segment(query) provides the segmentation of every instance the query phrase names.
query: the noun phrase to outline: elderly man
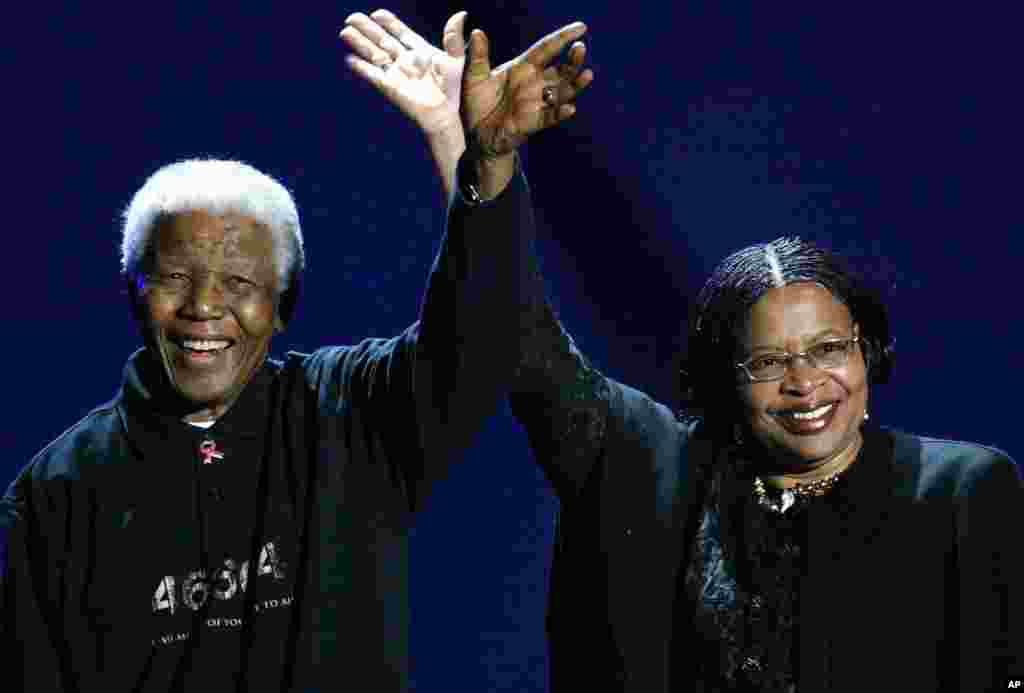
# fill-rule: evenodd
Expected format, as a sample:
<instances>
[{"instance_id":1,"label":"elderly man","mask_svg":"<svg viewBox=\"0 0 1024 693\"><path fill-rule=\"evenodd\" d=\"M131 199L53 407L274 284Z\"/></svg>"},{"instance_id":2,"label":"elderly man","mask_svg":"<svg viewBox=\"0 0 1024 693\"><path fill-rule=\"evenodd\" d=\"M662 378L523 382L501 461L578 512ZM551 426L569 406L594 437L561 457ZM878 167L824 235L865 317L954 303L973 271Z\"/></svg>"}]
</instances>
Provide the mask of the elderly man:
<instances>
[{"instance_id":1,"label":"elderly man","mask_svg":"<svg viewBox=\"0 0 1024 693\"><path fill-rule=\"evenodd\" d=\"M544 98L555 87L569 100L583 86L578 61L546 67L585 28L575 23L553 33L503 68L491 71L485 35L472 33L461 103L473 150L462 159L462 194L453 194L446 234L429 279L418 321L396 337L268 359L272 337L287 326L296 303L305 254L296 206L282 185L243 163L188 160L161 168L137 191L124 216L122 266L145 346L128 359L120 392L42 450L19 474L0 504L0 523L6 534L2 621L6 691L326 690L342 687L373 691L404 690L407 682L407 529L428 486L494 408L517 367L522 306L538 300L530 247L518 214L530 213L525 184L516 173L515 147L524 137L572 115L571 106L551 109ZM352 65L384 90L396 76L419 83L422 94L458 93L461 68L446 71L430 61L395 62L419 37L411 33ZM447 65L463 60L461 14L446 28ZM478 229L479 205L507 207L506 222Z\"/></svg>"}]
</instances>

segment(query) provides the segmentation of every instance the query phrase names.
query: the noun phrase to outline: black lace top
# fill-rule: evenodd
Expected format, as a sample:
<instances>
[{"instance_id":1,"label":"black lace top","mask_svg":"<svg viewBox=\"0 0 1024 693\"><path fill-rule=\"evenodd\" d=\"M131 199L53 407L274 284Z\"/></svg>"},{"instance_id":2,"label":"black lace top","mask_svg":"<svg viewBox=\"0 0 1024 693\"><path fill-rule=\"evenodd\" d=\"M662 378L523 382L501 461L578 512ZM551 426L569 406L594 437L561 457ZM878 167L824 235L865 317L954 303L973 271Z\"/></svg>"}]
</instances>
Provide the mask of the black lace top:
<instances>
[{"instance_id":1,"label":"black lace top","mask_svg":"<svg viewBox=\"0 0 1024 693\"><path fill-rule=\"evenodd\" d=\"M801 581L807 570L809 523L846 505L849 492L848 477L852 475L857 462L827 495L801 499L782 514L761 506L752 492L752 475L735 470L710 476L696 533L691 544L683 582L684 602L692 610L693 636L686 642L694 680L701 682L707 690L796 692L799 668L799 625L801 621Z\"/></svg>"},{"instance_id":2,"label":"black lace top","mask_svg":"<svg viewBox=\"0 0 1024 693\"><path fill-rule=\"evenodd\" d=\"M1021 482L1014 463L1003 452L982 446L914 436L865 424L861 454L828 494L777 514L760 507L752 493L753 474L740 468L725 435L716 436L695 417L677 417L641 392L603 376L576 347L545 301L520 314L523 355L509 401L560 501L552 567L548 619L552 690L654 693L740 691L989 690L1020 669L1020 613L1016 587L1024 583L1024 570L1007 528L1022 526Z\"/></svg>"}]
</instances>

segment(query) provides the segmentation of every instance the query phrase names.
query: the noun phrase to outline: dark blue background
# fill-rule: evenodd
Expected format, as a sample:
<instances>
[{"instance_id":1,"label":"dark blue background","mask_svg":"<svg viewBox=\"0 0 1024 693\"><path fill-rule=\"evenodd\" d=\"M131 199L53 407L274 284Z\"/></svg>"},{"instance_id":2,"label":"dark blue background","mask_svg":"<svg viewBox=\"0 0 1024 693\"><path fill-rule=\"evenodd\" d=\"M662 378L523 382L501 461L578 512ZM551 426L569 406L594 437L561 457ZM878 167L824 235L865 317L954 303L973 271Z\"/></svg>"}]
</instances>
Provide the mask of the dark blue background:
<instances>
[{"instance_id":1,"label":"dark blue background","mask_svg":"<svg viewBox=\"0 0 1024 693\"><path fill-rule=\"evenodd\" d=\"M545 33L576 18L589 22L590 61L598 76L571 124L537 137L524 154L542 225L545 270L557 308L582 347L609 375L674 403L674 369L687 302L716 261L743 245L793 233L817 239L847 255L890 292L899 356L894 382L872 391L872 417L905 430L996 445L1023 459L1024 447L1016 437L1020 381L1019 320L1019 121L1007 111L1019 86L1000 27L1007 18L931 8L926 12L865 7L786 9L778 3L592 3L469 3L470 25L487 29L498 61L510 58ZM112 8L103 3L39 7L5 23L10 55L4 69L6 179L4 274L8 323L1 356L9 374L2 480L7 481L40 447L114 392L125 358L139 343L118 275L119 211L148 174L170 160L205 154L243 159L283 180L299 202L310 257L305 296L293 327L274 346L277 354L394 333L412 321L443 224L440 192L420 136L382 98L347 72L337 34L347 13L376 8L342 3L187 2ZM420 691L545 691L544 601L556 500L529 455L523 434L503 407L468 455L437 488L416 529L412 567L414 678ZM402 1L389 6L421 32L435 39L455 3Z\"/></svg>"}]
</instances>

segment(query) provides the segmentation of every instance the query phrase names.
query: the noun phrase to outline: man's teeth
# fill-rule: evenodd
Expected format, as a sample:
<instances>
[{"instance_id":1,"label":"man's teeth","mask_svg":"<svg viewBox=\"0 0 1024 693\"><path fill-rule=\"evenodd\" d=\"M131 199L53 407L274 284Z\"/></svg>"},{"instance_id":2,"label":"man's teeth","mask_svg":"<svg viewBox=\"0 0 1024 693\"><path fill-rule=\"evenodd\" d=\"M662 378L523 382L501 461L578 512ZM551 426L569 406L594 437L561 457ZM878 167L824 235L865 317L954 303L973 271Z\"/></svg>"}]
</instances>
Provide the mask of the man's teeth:
<instances>
[{"instance_id":1,"label":"man's teeth","mask_svg":"<svg viewBox=\"0 0 1024 693\"><path fill-rule=\"evenodd\" d=\"M814 419L824 415L826 413L834 406L834 403L830 403L808 412L789 412L785 415L800 419Z\"/></svg>"},{"instance_id":2,"label":"man's teeth","mask_svg":"<svg viewBox=\"0 0 1024 693\"><path fill-rule=\"evenodd\" d=\"M215 351L223 349L229 346L230 342L225 340L183 340L182 345L187 349L197 351Z\"/></svg>"}]
</instances>

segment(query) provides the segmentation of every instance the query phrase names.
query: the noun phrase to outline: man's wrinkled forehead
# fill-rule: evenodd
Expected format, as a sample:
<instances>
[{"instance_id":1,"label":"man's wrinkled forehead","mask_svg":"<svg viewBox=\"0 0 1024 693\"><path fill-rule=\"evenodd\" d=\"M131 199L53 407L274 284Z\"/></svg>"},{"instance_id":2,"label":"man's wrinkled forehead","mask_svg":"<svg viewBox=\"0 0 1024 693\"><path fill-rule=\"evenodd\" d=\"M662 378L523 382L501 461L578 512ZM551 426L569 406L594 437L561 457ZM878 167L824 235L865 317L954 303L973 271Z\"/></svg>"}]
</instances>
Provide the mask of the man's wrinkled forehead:
<instances>
[{"instance_id":1,"label":"man's wrinkled forehead","mask_svg":"<svg viewBox=\"0 0 1024 693\"><path fill-rule=\"evenodd\" d=\"M235 213L213 214L204 210L192 210L184 212L162 215L154 228L153 249L163 254L201 254L222 256L226 258L271 261L273 252L273 236L267 228L254 219Z\"/></svg>"}]
</instances>

